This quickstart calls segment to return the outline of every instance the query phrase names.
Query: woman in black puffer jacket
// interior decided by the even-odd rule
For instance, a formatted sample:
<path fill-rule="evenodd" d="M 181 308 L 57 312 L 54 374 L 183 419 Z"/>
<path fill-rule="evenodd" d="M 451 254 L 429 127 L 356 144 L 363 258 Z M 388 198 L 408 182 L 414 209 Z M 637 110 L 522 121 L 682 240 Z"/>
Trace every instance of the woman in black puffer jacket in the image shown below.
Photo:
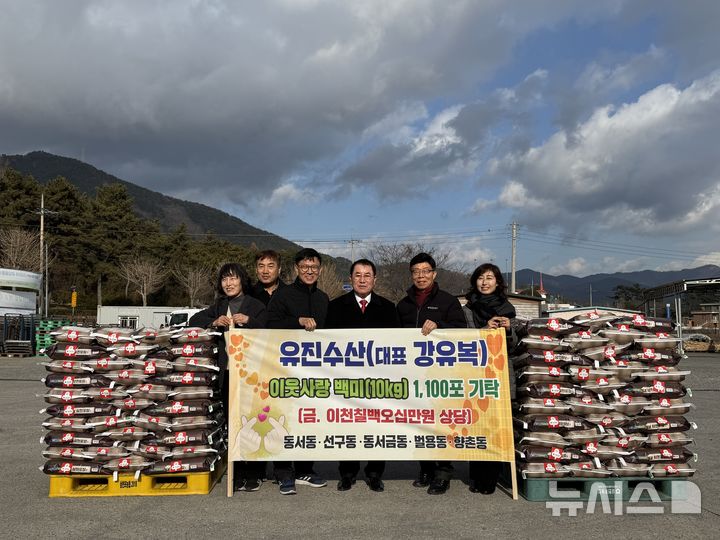
<path fill-rule="evenodd" d="M 466 296 L 467 301 L 464 310 L 469 327 L 474 328 L 492 329 L 505 328 L 506 334 L 508 355 L 517 345 L 517 338 L 511 324 L 516 315 L 515 307 L 506 298 L 506 285 L 500 269 L 495 264 L 488 263 L 478 266 L 472 274 L 470 280 L 470 289 Z M 477 461 L 469 463 L 469 475 L 470 491 L 474 493 L 490 494 L 494 492 L 501 466 L 501 462 Z M 515 398 L 515 387 L 514 374 L 508 361 L 511 392 L 511 399 Z"/>

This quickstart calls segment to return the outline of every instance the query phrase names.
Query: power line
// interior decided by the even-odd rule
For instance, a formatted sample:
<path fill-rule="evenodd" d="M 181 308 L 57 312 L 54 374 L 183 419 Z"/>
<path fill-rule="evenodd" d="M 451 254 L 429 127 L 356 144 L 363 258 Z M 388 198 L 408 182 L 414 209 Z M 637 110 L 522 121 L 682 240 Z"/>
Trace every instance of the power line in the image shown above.
<path fill-rule="evenodd" d="M 597 245 L 590 245 L 568 244 L 560 241 L 546 240 L 535 238 L 524 238 L 528 242 L 579 249 L 598 251 L 608 253 L 639 256 L 644 256 L 661 259 L 678 259 L 691 261 L 703 256 L 707 256 L 707 253 L 699 253 L 695 255 L 688 255 L 682 252 L 669 252 L 664 253 L 653 250 L 653 248 L 623 248 L 621 244 L 614 248 Z"/>
<path fill-rule="evenodd" d="M 706 254 L 705 252 L 664 248 L 644 245 L 637 245 L 618 242 L 610 242 L 594 239 L 589 239 L 575 235 L 557 235 L 530 230 L 526 233 L 531 236 L 538 236 L 544 239 L 555 239 L 559 241 L 563 244 L 574 246 L 580 244 L 580 246 L 584 245 L 614 247 L 621 247 L 633 249 L 650 250 L 654 252 L 665 252 L 673 254 L 685 254 L 699 256 Z"/>

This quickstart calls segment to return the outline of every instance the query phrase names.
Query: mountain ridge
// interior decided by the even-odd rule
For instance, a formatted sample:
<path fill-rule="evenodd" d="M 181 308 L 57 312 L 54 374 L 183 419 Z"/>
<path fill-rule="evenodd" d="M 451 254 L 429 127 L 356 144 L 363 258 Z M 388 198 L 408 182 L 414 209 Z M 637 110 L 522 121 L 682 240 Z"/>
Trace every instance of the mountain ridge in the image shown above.
<path fill-rule="evenodd" d="M 569 301 L 587 306 L 590 298 L 590 286 L 592 286 L 592 303 L 597 305 L 608 304 L 612 298 L 614 288 L 618 286 L 631 286 L 638 284 L 645 289 L 677 281 L 693 279 L 703 279 L 720 277 L 720 266 L 709 264 L 698 267 L 669 271 L 642 270 L 638 271 L 610 273 L 606 272 L 580 277 L 565 274 L 557 276 L 542 273 L 543 286 L 549 295 L 561 295 Z M 519 286 L 526 286 L 534 282 L 536 289 L 539 284 L 540 273 L 531 269 L 524 268 L 516 273 L 516 281 Z"/>
<path fill-rule="evenodd" d="M 78 159 L 60 156 L 43 151 L 35 151 L 22 155 L 0 155 L 0 169 L 11 168 L 23 174 L 33 176 L 39 183 L 44 184 L 56 177 L 63 176 L 85 194 L 92 195 L 99 186 L 110 183 L 121 183 L 133 199 L 136 212 L 143 218 L 157 220 L 164 232 L 170 232 L 185 223 L 188 234 L 206 234 L 210 233 L 234 243 L 246 246 L 254 244 L 262 248 L 297 251 L 301 246 L 279 236 L 249 224 L 241 219 L 215 208 L 196 202 L 183 200 L 154 191 L 117 177 Z"/>

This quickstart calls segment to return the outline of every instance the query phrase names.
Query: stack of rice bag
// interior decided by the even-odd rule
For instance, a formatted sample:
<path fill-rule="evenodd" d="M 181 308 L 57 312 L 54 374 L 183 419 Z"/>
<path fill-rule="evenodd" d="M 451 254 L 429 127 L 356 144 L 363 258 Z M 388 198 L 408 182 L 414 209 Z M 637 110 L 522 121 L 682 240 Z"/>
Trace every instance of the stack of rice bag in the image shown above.
<path fill-rule="evenodd" d="M 49 405 L 40 412 L 48 415 L 43 425 L 48 431 L 41 441 L 47 446 L 42 455 L 48 460 L 42 469 L 46 474 L 113 474 L 116 480 L 119 473 L 160 474 L 211 471 L 226 448 L 226 421 L 215 382 L 217 378 L 217 333 L 198 328 L 160 329 L 91 328 L 66 326 L 51 332 L 57 342 L 44 352 L 50 359 L 42 363 L 49 373 L 43 380 L 47 388 L 44 398 Z"/>
<path fill-rule="evenodd" d="M 683 417 L 693 406 L 684 400 L 692 394 L 682 383 L 689 371 L 683 371 L 677 365 L 684 357 L 678 351 L 679 339 L 672 335 L 673 323 L 665 319 L 648 318 L 640 314 L 620 317 L 596 310 L 567 320 L 555 317 L 531 320 L 527 324 L 528 336 L 521 340 L 527 351 L 513 359 L 517 379 L 518 399 L 513 407 L 519 468 L 523 477 L 539 477 L 682 476 L 691 476 L 695 471 L 688 462 L 697 457 L 686 447 L 694 441 L 686 433 L 697 426 Z"/>

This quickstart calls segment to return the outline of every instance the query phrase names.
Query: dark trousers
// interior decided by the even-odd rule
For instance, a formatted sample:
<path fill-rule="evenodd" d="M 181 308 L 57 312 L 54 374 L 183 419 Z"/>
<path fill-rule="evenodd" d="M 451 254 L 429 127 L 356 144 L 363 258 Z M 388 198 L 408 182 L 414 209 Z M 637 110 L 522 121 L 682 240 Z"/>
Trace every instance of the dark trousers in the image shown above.
<path fill-rule="evenodd" d="M 262 461 L 240 461 L 234 463 L 234 474 L 236 478 L 245 479 L 263 479 L 266 475 L 266 462 Z"/>
<path fill-rule="evenodd" d="M 360 469 L 360 461 L 341 461 L 338 468 L 341 477 L 347 477 L 356 478 Z M 385 469 L 385 461 L 368 461 L 364 471 L 366 478 L 375 477 L 381 477 Z"/>
<path fill-rule="evenodd" d="M 421 473 L 427 475 L 432 479 L 449 481 L 452 478 L 454 469 L 452 463 L 449 461 L 421 461 L 419 462 Z"/>
<path fill-rule="evenodd" d="M 469 462 L 469 477 L 470 481 L 475 483 L 478 488 L 482 490 L 489 490 L 495 487 L 497 483 L 501 468 L 503 462 L 479 461 Z"/>
<path fill-rule="evenodd" d="M 294 462 L 294 468 L 293 466 L 293 462 L 287 461 L 276 461 L 274 464 L 274 475 L 277 480 L 281 481 L 287 479 L 292 479 L 303 476 L 314 474 L 313 469 L 314 461 L 298 461 Z"/>

